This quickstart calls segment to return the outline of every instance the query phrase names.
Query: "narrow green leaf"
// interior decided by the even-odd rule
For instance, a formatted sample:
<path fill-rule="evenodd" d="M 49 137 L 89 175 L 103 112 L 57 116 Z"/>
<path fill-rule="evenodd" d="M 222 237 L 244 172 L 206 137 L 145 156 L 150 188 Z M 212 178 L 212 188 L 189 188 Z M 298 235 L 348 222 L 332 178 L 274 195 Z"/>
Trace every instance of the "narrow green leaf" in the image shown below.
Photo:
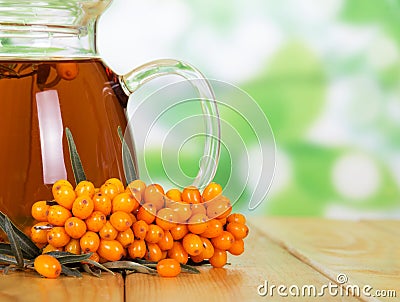
<path fill-rule="evenodd" d="M 62 269 L 62 273 L 68 276 L 73 277 L 82 277 L 82 275 L 79 271 L 79 270 L 72 268 L 70 268 L 62 264 L 61 267 Z"/>
<path fill-rule="evenodd" d="M 157 273 L 155 269 L 147 267 L 141 264 L 135 262 L 129 261 L 112 261 L 114 262 L 109 262 L 102 264 L 106 267 L 112 269 L 131 270 L 141 273 L 156 275 Z"/>
<path fill-rule="evenodd" d="M 183 272 L 195 274 L 199 274 L 201 272 L 198 269 L 192 266 L 186 264 L 182 264 L 181 262 L 180 267 L 181 265 L 181 271 Z"/>
<path fill-rule="evenodd" d="M 75 180 L 76 184 L 84 180 L 86 180 L 86 176 L 83 167 L 82 163 L 75 144 L 72 134 L 69 128 L 65 128 L 68 145 L 70 154 L 71 163 Z"/>
<path fill-rule="evenodd" d="M 7 236 L 10 243 L 11 250 L 16 259 L 17 263 L 18 268 L 23 268 L 24 264 L 22 252 L 20 247 L 17 242 L 16 235 L 13 230 L 11 222 L 7 216 L 5 218 L 5 230 L 4 230 Z"/>
<path fill-rule="evenodd" d="M 53 255 L 52 256 L 58 259 L 58 260 L 61 264 L 76 263 L 80 263 L 80 262 L 88 259 L 92 254 L 93 253 L 88 253 L 90 254 L 74 255 L 76 254 L 62 255 L 57 256 Z"/>
<path fill-rule="evenodd" d="M 97 270 L 97 271 L 91 269 L 88 264 L 83 264 L 82 266 L 85 272 L 90 274 L 94 276 L 99 278 L 100 276 L 101 278 L 101 270 Z"/>
<path fill-rule="evenodd" d="M 128 185 L 132 181 L 137 179 L 137 174 L 133 159 L 129 148 L 124 138 L 121 127 L 119 125 L 118 127 L 118 134 L 122 144 L 122 148 L 123 166 L 125 177 Z"/>
<path fill-rule="evenodd" d="M 8 243 L 0 243 L 0 254 L 6 254 L 4 255 L 14 256 L 14 255 L 11 249 L 11 245 Z M 29 257 L 23 250 L 22 253 L 24 258 L 29 258 Z"/>
<path fill-rule="evenodd" d="M 114 272 L 109 269 L 101 264 L 97 262 L 90 259 L 88 259 L 84 261 L 94 266 L 110 273 L 113 275 L 115 275 Z"/>
<path fill-rule="evenodd" d="M 36 256 L 40 255 L 40 250 L 32 241 L 27 235 L 20 230 L 10 221 L 11 223 L 12 228 L 16 236 L 16 239 L 18 244 L 23 252 L 25 252 L 28 257 L 26 258 L 32 259 L 36 258 Z M 5 230 L 5 219 L 6 215 L 0 211 L 0 227 L 4 232 Z"/>
<path fill-rule="evenodd" d="M 16 261 L 15 257 L 11 256 L 3 255 L 5 254 L 0 254 L 0 262 L 5 262 L 5 263 L 17 265 L 17 261 Z"/>

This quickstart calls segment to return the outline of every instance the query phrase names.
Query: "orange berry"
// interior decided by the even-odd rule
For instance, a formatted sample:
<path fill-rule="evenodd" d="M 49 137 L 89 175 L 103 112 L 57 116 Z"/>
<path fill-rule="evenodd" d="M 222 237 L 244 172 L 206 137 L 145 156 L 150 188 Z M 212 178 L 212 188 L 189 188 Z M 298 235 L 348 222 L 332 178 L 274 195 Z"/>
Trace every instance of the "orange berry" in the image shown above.
<path fill-rule="evenodd" d="M 138 220 L 143 220 L 149 225 L 153 223 L 156 217 L 157 209 L 152 203 L 145 203 L 140 207 L 136 216 Z"/>
<path fill-rule="evenodd" d="M 113 240 L 117 237 L 118 233 L 118 232 L 112 225 L 108 220 L 99 232 L 99 235 L 102 239 L 107 240 Z"/>
<path fill-rule="evenodd" d="M 50 224 L 47 222 L 40 222 L 36 224 L 31 228 L 31 232 L 30 234 L 31 240 L 35 243 L 47 243 L 47 236 L 48 230 L 44 229 L 38 229 L 35 227 L 46 226 Z"/>
<path fill-rule="evenodd" d="M 34 261 L 34 267 L 37 272 L 41 275 L 47 278 L 56 278 L 60 275 L 61 271 L 61 265 L 59 261 L 55 258 L 49 255 L 39 255 Z"/>
<path fill-rule="evenodd" d="M 145 255 L 145 259 L 151 261 L 157 262 L 161 260 L 162 256 L 162 252 L 158 244 L 154 243 L 147 243 L 147 251 Z"/>
<path fill-rule="evenodd" d="M 209 259 L 210 264 L 214 267 L 216 268 L 220 268 L 224 266 L 227 262 L 227 254 L 225 250 L 223 250 L 215 249 L 214 252 L 213 256 L 210 258 Z"/>
<path fill-rule="evenodd" d="M 229 223 L 230 222 L 235 222 L 239 223 L 244 224 L 246 223 L 246 219 L 244 215 L 239 213 L 234 213 L 230 214 L 227 218 L 227 222 Z"/>
<path fill-rule="evenodd" d="M 146 184 L 141 180 L 134 180 L 128 185 L 125 191 L 125 192 L 130 193 L 132 194 L 139 203 L 142 203 L 144 192 L 146 188 Z"/>
<path fill-rule="evenodd" d="M 170 199 L 177 202 L 181 202 L 182 200 L 181 195 L 182 197 L 182 195 L 179 189 L 171 189 L 166 192 L 166 196 Z"/>
<path fill-rule="evenodd" d="M 130 245 L 128 247 L 128 251 L 130 258 L 134 259 L 137 258 L 141 258 L 145 257 L 146 251 L 146 244 L 144 240 L 134 240 L 134 242 Z"/>
<path fill-rule="evenodd" d="M 136 216 L 132 213 L 128 213 L 131 218 L 132 222 L 132 226 L 136 221 L 137 223 L 137 219 Z"/>
<path fill-rule="evenodd" d="M 157 210 L 161 209 L 165 204 L 164 190 L 163 189 L 160 185 L 156 184 L 151 184 L 145 188 L 144 195 L 144 199 L 145 203 L 151 203 L 155 206 Z"/>
<path fill-rule="evenodd" d="M 56 192 L 62 187 L 60 186 L 68 186 L 73 189 L 73 187 L 71 183 L 67 180 L 59 180 L 55 182 L 52 187 L 52 193 L 54 198 Z"/>
<path fill-rule="evenodd" d="M 57 63 L 56 65 L 56 69 L 58 76 L 59 76 L 63 79 L 69 81 L 74 79 L 77 77 L 79 73 L 78 64 L 70 62 L 64 62 L 62 63 Z"/>
<path fill-rule="evenodd" d="M 78 239 L 82 237 L 86 232 L 87 228 L 86 223 L 82 220 L 76 217 L 71 217 L 66 220 L 64 227 L 66 232 L 71 238 Z"/>
<path fill-rule="evenodd" d="M 178 224 L 178 225 L 170 230 L 172 236 L 174 240 L 179 240 L 183 238 L 188 232 L 188 228 L 186 224 Z"/>
<path fill-rule="evenodd" d="M 157 213 L 156 220 L 156 224 L 162 228 L 164 230 L 169 230 L 174 227 L 176 226 L 178 220 L 177 215 L 175 211 L 169 208 L 162 208 L 164 209 L 160 209 Z"/>
<path fill-rule="evenodd" d="M 150 226 L 149 224 L 149 229 L 146 235 L 145 240 L 146 242 L 151 243 L 156 243 L 164 236 L 164 232 L 162 228 L 157 225 L 151 224 Z"/>
<path fill-rule="evenodd" d="M 232 255 L 239 255 L 243 253 L 244 251 L 244 243 L 243 239 L 236 239 L 232 245 L 228 250 Z"/>
<path fill-rule="evenodd" d="M 81 249 L 80 245 L 79 240 L 75 239 L 71 239 L 64 248 L 64 251 L 74 254 L 78 255 L 81 254 Z"/>
<path fill-rule="evenodd" d="M 72 212 L 74 216 L 79 218 L 81 219 L 85 219 L 89 217 L 92 213 L 94 209 L 94 202 L 89 196 L 85 195 L 83 196 L 77 197 L 73 204 L 72 208 Z"/>
<path fill-rule="evenodd" d="M 158 274 L 163 277 L 174 277 L 178 275 L 181 271 L 180 263 L 174 259 L 164 259 L 160 261 L 159 261 L 156 267 Z"/>
<path fill-rule="evenodd" d="M 64 226 L 66 220 L 72 216 L 70 211 L 63 207 L 59 205 L 52 205 L 54 206 L 50 206 L 48 212 L 47 221 L 51 224 L 55 226 Z"/>
<path fill-rule="evenodd" d="M 196 214 L 189 219 L 188 224 L 188 230 L 193 233 L 196 234 L 200 234 L 204 232 L 207 228 L 207 224 L 208 218 L 205 214 L 198 213 L 200 214 Z"/>
<path fill-rule="evenodd" d="M 221 235 L 218 236 L 210 239 L 213 245 L 216 249 L 225 250 L 226 250 L 230 249 L 235 240 L 233 235 L 229 232 L 227 231 L 223 231 Z"/>
<path fill-rule="evenodd" d="M 183 189 L 181 197 L 184 202 L 191 204 L 197 204 L 202 202 L 202 198 L 200 193 L 198 189 L 197 188 L 193 186 L 190 186 Z"/>
<path fill-rule="evenodd" d="M 50 207 L 47 203 L 46 201 L 37 201 L 32 205 L 31 212 L 32 217 L 36 220 L 40 222 L 44 222 L 48 220 L 47 219 L 48 211 Z"/>
<path fill-rule="evenodd" d="M 115 212 L 110 216 L 110 222 L 115 229 L 120 232 L 124 231 L 131 227 L 132 224 L 132 220 L 129 214 L 125 212 L 119 211 Z"/>
<path fill-rule="evenodd" d="M 166 250 L 163 251 L 162 249 L 162 253 L 160 261 L 161 260 L 168 258 L 167 257 L 168 251 Z"/>
<path fill-rule="evenodd" d="M 117 261 L 124 257 L 126 253 L 125 250 L 121 244 L 121 243 L 116 240 L 105 240 L 101 239 L 100 242 L 99 249 L 98 247 L 97 252 L 100 257 L 105 259 L 109 261 Z"/>
<path fill-rule="evenodd" d="M 208 238 L 213 238 L 218 236 L 221 235 L 224 229 L 223 230 L 223 225 L 220 220 L 216 219 L 212 219 L 208 221 L 207 224 L 206 230 L 202 233 L 201 232 L 201 236 Z"/>
<path fill-rule="evenodd" d="M 211 183 L 207 185 L 203 191 L 202 196 L 202 197 L 205 203 L 221 195 L 222 193 L 222 187 L 218 184 L 214 182 L 211 182 Z"/>
<path fill-rule="evenodd" d="M 232 209 L 229 199 L 224 196 L 219 196 L 219 197 L 208 202 L 207 209 L 207 214 L 209 218 L 222 218 L 226 217 L 231 213 Z"/>
<path fill-rule="evenodd" d="M 204 259 L 203 253 L 200 254 L 195 256 L 190 256 L 190 259 L 195 263 L 199 263 L 203 261 Z"/>
<path fill-rule="evenodd" d="M 176 213 L 178 222 L 182 223 L 187 221 L 192 215 L 192 212 L 191 205 L 180 202 L 174 202 L 169 205 L 169 207 Z"/>
<path fill-rule="evenodd" d="M 85 180 L 83 181 L 82 181 L 76 186 L 75 191 L 77 197 L 86 195 L 90 197 L 92 199 L 95 193 L 95 188 L 93 184 L 93 183 L 90 182 Z"/>
<path fill-rule="evenodd" d="M 97 252 L 93 252 L 91 256 L 90 255 L 89 259 L 96 262 L 99 262 L 100 258 L 100 257 Z"/>
<path fill-rule="evenodd" d="M 119 193 L 118 188 L 117 186 L 111 183 L 104 183 L 100 188 L 100 192 L 104 195 L 110 198 L 111 200 Z"/>
<path fill-rule="evenodd" d="M 118 193 L 121 193 L 125 191 L 124 185 L 123 185 L 122 181 L 117 178 L 112 178 L 108 179 L 105 183 L 106 184 L 110 184 L 114 185 L 117 189 Z"/>
<path fill-rule="evenodd" d="M 235 238 L 236 239 L 242 239 L 246 237 L 247 237 L 249 230 L 247 226 L 241 223 L 235 222 L 229 222 L 226 227 L 226 230 L 232 234 Z"/>
<path fill-rule="evenodd" d="M 227 218 L 225 217 L 223 218 L 217 218 L 221 223 L 224 227 L 225 226 L 227 221 Z"/>
<path fill-rule="evenodd" d="M 43 248 L 42 253 L 43 254 L 44 254 L 55 251 L 63 251 L 63 247 L 54 247 L 53 245 L 49 244 L 48 244 Z"/>
<path fill-rule="evenodd" d="M 80 239 L 80 244 L 81 250 L 83 253 L 96 252 L 98 248 L 100 243 L 100 239 L 97 233 L 91 231 L 87 231 Z"/>
<path fill-rule="evenodd" d="M 214 247 L 211 242 L 208 238 L 200 237 L 201 240 L 204 248 L 203 252 L 201 254 L 203 257 L 203 259 L 208 259 L 212 257 L 214 253 Z"/>
<path fill-rule="evenodd" d="M 142 220 L 138 220 L 138 221 L 134 223 L 132 227 L 134 232 L 134 234 L 137 239 L 144 240 L 149 229 L 149 226 L 146 222 Z"/>
<path fill-rule="evenodd" d="M 117 236 L 116 240 L 119 241 L 124 248 L 128 247 L 129 245 L 133 243 L 134 239 L 134 235 L 132 230 L 133 229 L 129 228 L 128 229 L 122 232 L 119 232 Z"/>
<path fill-rule="evenodd" d="M 105 214 L 99 211 L 93 211 L 91 215 L 85 220 L 87 227 L 88 230 L 91 231 L 95 232 L 99 232 L 105 224 L 106 222 L 106 218 Z"/>
<path fill-rule="evenodd" d="M 174 241 L 172 236 L 170 232 L 171 231 L 166 230 L 165 232 L 164 230 L 164 236 L 157 242 L 161 250 L 164 251 L 171 249 L 173 245 L 173 241 Z"/>
<path fill-rule="evenodd" d="M 174 241 L 173 246 L 169 251 L 168 249 L 168 256 L 169 258 L 177 260 L 179 263 L 186 264 L 188 260 L 188 254 L 183 247 L 182 243 L 179 241 Z"/>
<path fill-rule="evenodd" d="M 130 197 L 132 196 L 131 195 L 127 193 L 121 193 L 119 194 L 113 198 L 112 203 L 112 212 L 121 211 L 128 213 L 132 212 L 134 210 L 135 206 L 137 203 L 135 199 Z"/>
<path fill-rule="evenodd" d="M 108 196 L 104 195 L 100 192 L 97 193 L 96 192 L 93 198 L 94 205 L 94 209 L 95 211 L 99 211 L 106 215 L 107 217 L 111 212 L 112 206 L 112 202 L 110 198 Z"/>
<path fill-rule="evenodd" d="M 64 227 L 55 227 L 48 231 L 47 235 L 47 239 L 48 243 L 55 247 L 63 247 L 70 241 L 70 237 L 66 232 Z"/>
<path fill-rule="evenodd" d="M 190 204 L 191 209 L 192 213 L 191 217 L 192 216 L 198 214 L 202 214 L 206 215 L 207 211 L 204 205 L 202 204 Z"/>
<path fill-rule="evenodd" d="M 54 200 L 61 206 L 69 210 L 72 208 L 72 205 L 76 197 L 75 191 L 74 190 L 71 186 L 65 185 L 61 185 L 58 190 L 55 191 L 53 195 L 54 196 Z"/>
<path fill-rule="evenodd" d="M 195 234 L 188 233 L 182 240 L 182 244 L 185 250 L 189 255 L 194 256 L 198 255 L 202 253 L 204 249 L 203 244 L 199 236 Z"/>

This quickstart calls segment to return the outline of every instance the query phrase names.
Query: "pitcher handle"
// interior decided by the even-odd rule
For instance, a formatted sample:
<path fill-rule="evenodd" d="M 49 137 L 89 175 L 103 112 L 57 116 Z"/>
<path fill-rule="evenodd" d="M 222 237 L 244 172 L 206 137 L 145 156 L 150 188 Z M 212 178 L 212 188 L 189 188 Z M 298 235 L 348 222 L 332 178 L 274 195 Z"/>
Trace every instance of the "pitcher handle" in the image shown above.
<path fill-rule="evenodd" d="M 178 75 L 189 81 L 200 97 L 205 123 L 205 131 L 206 135 L 203 156 L 200 162 L 199 172 L 195 178 L 192 185 L 201 188 L 207 185 L 212 180 L 215 175 L 220 153 L 220 122 L 219 115 L 214 93 L 209 83 L 202 74 L 202 73 L 192 66 L 184 62 L 171 59 L 164 59 L 150 62 L 139 67 L 126 74 L 119 77 L 120 84 L 125 93 L 129 96 L 146 83 L 160 76 L 173 74 Z"/>

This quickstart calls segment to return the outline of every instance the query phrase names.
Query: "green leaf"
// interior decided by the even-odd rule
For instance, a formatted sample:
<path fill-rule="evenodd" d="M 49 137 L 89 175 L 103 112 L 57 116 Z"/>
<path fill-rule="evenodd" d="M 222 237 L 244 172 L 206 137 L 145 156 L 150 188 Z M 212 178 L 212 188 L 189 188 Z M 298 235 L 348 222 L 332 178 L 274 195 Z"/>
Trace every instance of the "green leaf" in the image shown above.
<path fill-rule="evenodd" d="M 101 277 L 101 270 L 92 270 L 88 264 L 83 264 L 82 266 L 85 272 L 89 273 L 89 274 L 99 278 Z"/>
<path fill-rule="evenodd" d="M 99 263 L 90 259 L 88 259 L 84 261 L 94 266 L 110 273 L 113 275 L 116 275 L 111 270 Z"/>
<path fill-rule="evenodd" d="M 14 255 L 11 249 L 11 245 L 8 243 L 0 243 L 0 254 L 6 254 L 4 255 L 14 256 Z M 22 253 L 24 258 L 29 258 L 29 257 L 23 250 Z"/>
<path fill-rule="evenodd" d="M 195 274 L 199 274 L 201 272 L 198 269 L 192 266 L 186 264 L 182 264 L 181 262 L 180 267 L 181 265 L 181 271 L 183 272 Z"/>
<path fill-rule="evenodd" d="M 62 269 L 62 273 L 68 276 L 73 277 L 82 277 L 82 274 L 79 272 L 80 271 L 74 268 L 70 268 L 62 264 L 61 265 Z"/>
<path fill-rule="evenodd" d="M 68 144 L 73 172 L 76 184 L 77 184 L 82 181 L 86 180 L 86 176 L 83 167 L 82 163 L 75 144 L 72 134 L 69 128 L 65 128 Z"/>
<path fill-rule="evenodd" d="M 5 262 L 5 263 L 17 265 L 17 262 L 14 256 L 9 256 L 2 254 L 0 254 L 0 262 Z"/>
<path fill-rule="evenodd" d="M 10 242 L 11 251 L 12 251 L 16 259 L 18 268 L 22 268 L 24 265 L 24 263 L 21 249 L 19 245 L 17 243 L 16 236 L 14 232 L 12 227 L 11 222 L 8 217 L 5 217 L 5 230 L 4 230 Z"/>
<path fill-rule="evenodd" d="M 45 254 L 50 255 L 56 258 L 61 264 L 76 263 L 80 263 L 80 262 L 88 259 L 92 254 L 92 253 L 85 254 L 79 255 L 74 254 L 66 252 L 57 253 L 51 252 Z"/>
<path fill-rule="evenodd" d="M 118 134 L 122 144 L 122 148 L 123 166 L 125 176 L 127 184 L 137 179 L 137 174 L 133 159 L 129 148 L 125 140 L 120 126 L 118 126 Z"/>
<path fill-rule="evenodd" d="M 136 271 L 136 272 L 154 275 L 158 274 L 157 273 L 155 269 L 147 267 L 147 266 L 134 262 L 130 261 L 112 261 L 114 262 L 109 262 L 102 264 L 106 267 L 111 269 L 132 270 Z"/>
<path fill-rule="evenodd" d="M 32 259 L 36 258 L 36 256 L 40 255 L 40 250 L 32 241 L 27 235 L 20 230 L 10 221 L 11 225 L 12 228 L 15 234 L 15 238 L 22 251 L 25 252 L 28 257 L 26 258 Z M 5 220 L 7 216 L 3 213 L 0 210 L 0 227 L 4 232 L 5 230 Z"/>

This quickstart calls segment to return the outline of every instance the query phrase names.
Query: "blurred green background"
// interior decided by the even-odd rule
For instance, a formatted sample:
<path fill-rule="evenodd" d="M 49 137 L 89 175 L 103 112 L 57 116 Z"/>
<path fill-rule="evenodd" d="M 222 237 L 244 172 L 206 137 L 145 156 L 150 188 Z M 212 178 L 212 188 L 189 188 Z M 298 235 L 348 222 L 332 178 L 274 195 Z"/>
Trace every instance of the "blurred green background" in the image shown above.
<path fill-rule="evenodd" d="M 276 140 L 276 170 L 271 190 L 262 204 L 252 214 L 307 216 L 322 216 L 338 218 L 357 218 L 400 217 L 399 185 L 400 181 L 400 2 L 396 0 L 287 0 L 277 1 L 271 0 L 167 1 L 149 1 L 145 4 L 138 1 L 115 0 L 101 24 L 104 42 L 100 46 L 106 62 L 119 72 L 125 72 L 138 63 L 159 57 L 172 57 L 186 60 L 198 67 L 206 76 L 234 84 L 247 92 L 260 106 L 268 118 Z M 245 191 L 235 206 L 245 211 L 254 185 L 241 177 L 244 172 L 223 153 L 216 181 L 226 182 L 226 175 L 232 173 L 230 181 L 237 184 L 245 182 Z M 235 127 L 241 127 L 236 118 L 222 113 L 222 118 Z M 248 150 L 252 150 L 254 139 L 241 135 Z M 132 35 L 116 35 L 116 28 L 130 28 Z M 232 148 L 228 150 L 234 158 L 242 150 Z M 137 18 L 128 17 L 131 11 L 136 11 Z"/>

